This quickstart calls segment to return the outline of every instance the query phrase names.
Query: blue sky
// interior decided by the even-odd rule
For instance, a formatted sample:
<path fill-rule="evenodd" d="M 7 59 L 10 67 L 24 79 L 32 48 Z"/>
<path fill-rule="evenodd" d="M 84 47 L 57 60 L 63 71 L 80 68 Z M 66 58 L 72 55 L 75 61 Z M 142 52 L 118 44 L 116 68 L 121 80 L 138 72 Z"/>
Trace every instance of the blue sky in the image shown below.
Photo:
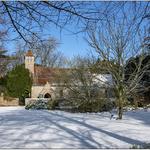
<path fill-rule="evenodd" d="M 48 35 L 49 37 L 49 35 L 57 39 L 60 44 L 58 48 L 57 49 L 63 53 L 67 58 L 73 58 L 73 56 L 80 55 L 84 56 L 85 55 L 88 53 L 88 49 L 90 49 L 87 43 L 84 38 L 85 36 L 85 34 L 84 33 L 74 34 L 71 33 L 65 30 L 65 29 L 60 32 L 60 29 L 56 29 L 56 27 L 52 27 L 51 25 L 51 29 L 50 31 L 46 30 L 45 29 L 44 34 Z M 16 49 L 15 46 L 16 46 L 14 41 L 10 41 L 7 43 L 6 50 L 7 48 L 10 54 L 12 53 L 15 53 Z M 74 31 L 73 27 L 72 26 L 72 31 Z M 12 35 L 14 34 L 15 36 L 15 33 L 12 33 Z"/>
<path fill-rule="evenodd" d="M 61 44 L 60 45 L 58 48 L 58 50 L 59 50 L 65 54 L 65 56 L 69 57 L 73 57 L 75 55 L 85 55 L 87 53 L 87 49 L 89 49 L 88 45 L 84 39 L 85 36 L 84 33 L 76 34 L 72 34 L 64 30 L 63 30 L 61 34 L 59 30 L 53 29 L 52 33 L 52 37 L 53 36 L 58 39 Z"/>
<path fill-rule="evenodd" d="M 65 31 L 67 30 L 62 30 L 61 34 L 60 31 L 60 29 L 55 26 L 51 24 L 47 25 L 46 24 L 43 28 L 43 33 L 47 35 L 49 34 L 52 37 L 56 38 L 61 43 L 59 47 L 58 46 L 58 50 L 62 52 L 67 58 L 71 58 L 76 55 L 87 55 L 88 51 L 90 48 L 84 39 L 83 39 L 85 36 L 83 32 L 78 34 L 70 34 L 72 33 Z M 74 32 L 78 30 L 79 30 L 79 26 L 75 25 L 75 20 L 74 20 L 64 28 Z M 11 41 L 10 40 L 7 44 L 7 47 L 9 51 L 9 53 L 14 53 L 16 50 L 15 46 L 15 42 Z M 14 32 L 10 32 L 12 33 L 8 36 L 12 36 L 16 34 Z M 132 15 L 129 10 L 129 16 L 133 16 Z M 43 36 L 45 40 L 45 38 L 48 36 Z M 120 14 L 118 12 L 118 14 L 120 18 Z M 126 7 L 125 9 L 127 9 Z"/>
<path fill-rule="evenodd" d="M 55 26 L 54 24 L 46 22 L 45 23 L 43 22 L 44 24 L 43 30 L 44 34 L 48 34 L 52 37 L 56 38 L 61 43 L 59 47 L 58 46 L 58 50 L 62 52 L 66 57 L 71 58 L 76 55 L 82 55 L 82 56 L 87 54 L 88 52 L 89 47 L 85 40 L 83 39 L 84 37 L 84 33 L 76 34 L 78 35 L 72 34 L 63 29 L 60 36 L 60 29 Z M 74 21 L 74 17 L 71 21 L 69 21 L 65 27 L 66 29 L 74 32 L 78 30 L 79 30 L 80 24 L 78 27 L 77 22 L 78 19 L 75 17 L 76 18 Z M 16 50 L 15 46 L 15 42 L 11 41 L 10 40 L 7 44 L 7 47 L 9 51 L 9 53 L 14 53 Z M 89 6 L 91 8 L 92 3 L 90 1 L 88 5 L 88 2 L 86 6 L 88 6 L 86 10 L 91 11 L 89 10 L 93 11 L 92 9 L 88 9 Z M 60 22 L 63 22 L 63 18 L 66 14 L 62 14 L 61 16 L 60 14 Z M 24 21 L 26 20 L 25 15 L 24 15 L 21 20 L 21 21 L 24 26 Z M 11 31 L 10 35 L 9 36 L 11 37 L 15 35 L 15 33 Z M 57 12 L 54 16 L 55 18 L 51 18 L 57 21 Z M 44 9 L 46 14 L 49 13 L 46 8 Z M 34 24 L 33 22 L 33 26 L 35 26 L 38 24 Z M 36 30 L 33 31 L 36 33 Z M 45 21 L 44 19 L 42 20 Z M 51 16 L 53 17 L 53 15 Z M 65 23 L 61 23 L 63 24 Z M 44 38 L 45 40 L 45 37 Z"/>

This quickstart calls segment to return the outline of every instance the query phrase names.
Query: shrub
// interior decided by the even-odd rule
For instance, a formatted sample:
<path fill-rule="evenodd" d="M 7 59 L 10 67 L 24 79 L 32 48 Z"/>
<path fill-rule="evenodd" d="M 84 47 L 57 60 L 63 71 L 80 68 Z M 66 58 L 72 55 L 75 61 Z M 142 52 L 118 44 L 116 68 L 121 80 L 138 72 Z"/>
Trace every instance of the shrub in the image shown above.
<path fill-rule="evenodd" d="M 139 101 L 138 103 L 137 101 L 138 107 L 143 107 L 144 105 L 145 104 L 141 101 Z"/>
<path fill-rule="evenodd" d="M 59 102 L 60 109 L 72 112 L 79 112 L 83 113 L 88 112 L 96 112 L 109 111 L 115 107 L 115 106 L 114 102 L 111 101 L 104 98 L 100 98 L 102 99 L 95 99 L 97 100 L 92 99 L 91 101 L 74 99 L 69 100 L 65 99 L 64 100 Z"/>
<path fill-rule="evenodd" d="M 80 112 L 98 112 L 107 111 L 111 110 L 114 106 L 112 102 L 105 99 L 97 99 L 99 100 L 86 101 L 80 104 L 78 108 L 76 109 Z"/>
<path fill-rule="evenodd" d="M 145 143 L 141 145 L 132 145 L 131 149 L 150 149 L 150 143 Z"/>
<path fill-rule="evenodd" d="M 30 109 L 48 109 L 48 101 L 38 100 L 34 100 L 36 101 L 31 101 L 30 103 L 25 106 L 25 109 L 29 110 Z"/>
<path fill-rule="evenodd" d="M 57 101 L 59 100 L 49 100 L 47 104 L 47 106 L 49 110 L 53 110 L 57 107 L 58 107 L 59 102 Z"/>
<path fill-rule="evenodd" d="M 150 108 L 150 104 L 149 104 L 145 106 L 147 107 L 145 108 Z"/>

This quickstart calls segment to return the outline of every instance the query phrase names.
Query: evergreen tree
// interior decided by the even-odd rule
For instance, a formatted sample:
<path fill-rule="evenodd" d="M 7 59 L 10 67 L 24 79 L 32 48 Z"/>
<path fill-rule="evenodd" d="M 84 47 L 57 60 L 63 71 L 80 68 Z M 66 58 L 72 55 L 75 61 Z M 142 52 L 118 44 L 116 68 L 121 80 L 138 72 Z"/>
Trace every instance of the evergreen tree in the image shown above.
<path fill-rule="evenodd" d="M 6 81 L 6 85 L 7 91 L 9 96 L 13 97 L 17 97 L 21 100 L 24 100 L 27 96 L 28 98 L 30 91 L 31 93 L 32 80 L 28 69 L 25 69 L 24 65 L 20 65 L 16 66 L 13 70 L 8 73 Z"/>

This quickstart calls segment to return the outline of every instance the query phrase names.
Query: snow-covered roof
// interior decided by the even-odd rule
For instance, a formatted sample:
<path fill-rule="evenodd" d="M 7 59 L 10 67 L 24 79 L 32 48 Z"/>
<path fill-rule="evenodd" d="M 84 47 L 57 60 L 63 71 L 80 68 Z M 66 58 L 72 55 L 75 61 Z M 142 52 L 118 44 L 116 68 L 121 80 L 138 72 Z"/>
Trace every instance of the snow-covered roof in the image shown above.
<path fill-rule="evenodd" d="M 99 83 L 100 85 L 111 86 L 113 85 L 113 81 L 112 76 L 111 74 L 94 74 L 95 78 L 94 76 L 94 81 L 95 83 Z"/>

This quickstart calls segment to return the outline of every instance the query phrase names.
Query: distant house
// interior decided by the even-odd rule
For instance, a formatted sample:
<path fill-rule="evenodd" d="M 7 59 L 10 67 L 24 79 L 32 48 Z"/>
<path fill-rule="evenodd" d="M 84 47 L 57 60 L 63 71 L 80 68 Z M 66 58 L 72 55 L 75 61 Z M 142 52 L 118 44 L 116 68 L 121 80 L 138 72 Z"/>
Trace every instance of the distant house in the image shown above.
<path fill-rule="evenodd" d="M 39 65 L 35 64 L 34 57 L 34 56 L 31 50 L 30 50 L 26 53 L 25 58 L 25 68 L 29 69 L 30 72 L 33 79 L 33 83 L 31 91 L 31 98 L 52 98 L 61 93 L 62 87 L 63 85 L 58 84 L 58 78 L 56 78 L 59 73 L 60 78 L 62 76 L 63 78 L 64 73 L 69 71 L 71 69 L 61 68 L 52 68 L 46 67 Z M 111 75 L 107 74 L 102 74 L 104 75 L 98 74 L 100 75 L 96 75 L 95 82 L 96 82 L 102 85 L 109 83 L 112 85 L 112 79 Z"/>

